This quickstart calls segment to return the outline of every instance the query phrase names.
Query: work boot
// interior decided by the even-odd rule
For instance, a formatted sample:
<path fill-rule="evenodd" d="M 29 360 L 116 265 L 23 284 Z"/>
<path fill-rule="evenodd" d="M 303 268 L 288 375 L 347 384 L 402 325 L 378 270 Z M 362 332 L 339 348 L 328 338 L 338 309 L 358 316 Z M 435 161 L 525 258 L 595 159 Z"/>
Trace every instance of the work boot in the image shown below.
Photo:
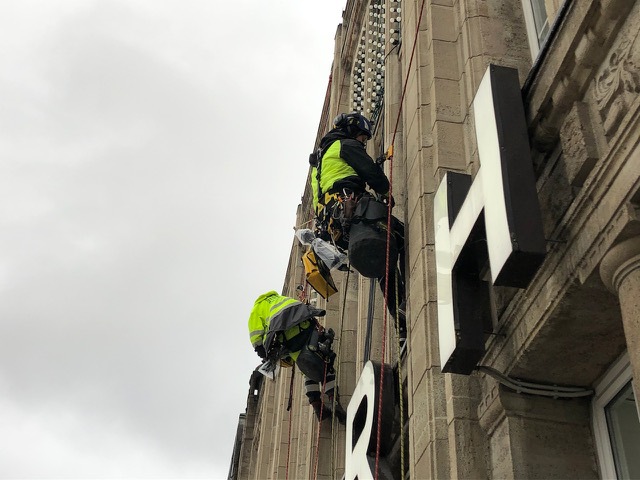
<path fill-rule="evenodd" d="M 318 421 L 323 421 L 331 417 L 332 414 L 330 409 L 327 405 L 323 405 L 320 399 L 310 402 L 310 403 L 317 417 Z"/>

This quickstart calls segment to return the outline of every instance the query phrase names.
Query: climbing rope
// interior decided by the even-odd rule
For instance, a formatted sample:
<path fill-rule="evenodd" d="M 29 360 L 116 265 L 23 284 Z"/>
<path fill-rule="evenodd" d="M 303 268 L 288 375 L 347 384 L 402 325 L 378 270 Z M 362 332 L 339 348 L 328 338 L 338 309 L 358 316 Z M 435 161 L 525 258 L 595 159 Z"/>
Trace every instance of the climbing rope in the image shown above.
<path fill-rule="evenodd" d="M 314 470 L 313 479 L 317 480 L 317 475 L 319 455 L 319 446 L 321 429 L 321 425 L 324 406 L 324 397 L 326 381 L 327 368 L 327 364 L 325 362 L 324 369 L 324 373 L 321 391 L 321 400 L 320 417 L 318 423 L 318 427 L 317 432 L 315 453 Z"/>
<path fill-rule="evenodd" d="M 399 291 L 398 282 L 398 275 L 396 275 L 395 287 L 396 309 L 396 320 L 395 325 L 397 353 L 398 382 L 399 386 L 400 431 L 400 460 L 401 474 L 400 478 L 403 479 L 405 470 L 404 459 L 405 454 L 404 451 L 405 447 L 404 440 L 404 405 L 403 382 L 404 382 L 402 370 L 402 347 L 400 337 L 399 323 L 397 319 L 399 315 L 398 306 Z M 405 296 L 406 294 L 406 285 L 405 287 Z M 405 337 L 405 346 L 407 341 Z M 405 329 L 407 328 L 405 324 Z"/>
<path fill-rule="evenodd" d="M 369 297 L 367 314 L 367 318 L 365 340 L 364 349 L 363 364 L 370 360 L 371 354 L 371 338 L 373 327 L 374 306 L 375 302 L 375 291 L 376 287 L 375 283 L 375 279 L 371 278 L 370 280 Z"/>
<path fill-rule="evenodd" d="M 338 399 L 338 386 L 340 383 L 340 374 L 341 370 L 340 354 L 344 331 L 344 319 L 346 307 L 347 292 L 349 287 L 349 278 L 351 269 L 349 264 L 345 279 L 344 298 L 343 297 L 342 310 L 340 320 L 340 329 L 339 327 L 340 335 L 336 350 L 336 359 L 337 363 L 336 370 L 336 375 L 334 392 L 332 404 L 332 415 L 331 438 L 331 472 L 335 472 L 334 445 L 335 413 L 335 406 Z"/>
<path fill-rule="evenodd" d="M 289 399 L 287 409 L 289 413 L 288 439 L 287 456 L 286 463 L 285 480 L 288 480 L 289 476 L 289 468 L 291 445 L 292 416 L 293 393 L 294 391 L 295 363 L 292 368 L 291 380 L 290 382 Z"/>
<path fill-rule="evenodd" d="M 285 475 L 285 479 L 288 480 L 289 476 L 290 453 L 291 449 L 292 416 L 292 410 L 294 390 L 295 368 L 295 362 L 292 368 L 292 374 L 290 384 L 288 405 L 287 410 L 289 413 L 288 440 L 286 464 Z M 298 299 L 303 303 L 308 303 L 308 286 L 306 282 L 304 267 L 301 272 L 301 278 L 297 288 L 296 288 Z"/>
<path fill-rule="evenodd" d="M 388 294 L 389 262 L 390 253 L 389 248 L 391 232 L 392 187 L 393 181 L 393 149 L 400 120 L 408 83 L 408 80 L 414 58 L 420 26 L 424 8 L 425 0 L 421 2 L 420 12 L 416 24 L 416 30 L 409 63 L 404 83 L 395 126 L 389 150 L 388 161 L 389 159 L 389 196 L 387 226 L 387 241 L 385 267 L 385 303 Z M 377 420 L 376 449 L 374 478 L 378 480 L 381 434 L 382 409 L 384 377 L 384 368 L 382 368 L 380 376 Z M 385 308 L 383 319 L 382 341 L 381 352 L 382 365 L 384 366 L 386 343 L 387 321 L 387 308 Z M 401 442 L 404 435 L 404 426 L 401 424 Z M 402 375 L 399 371 L 400 384 L 402 381 Z M 402 479 L 404 476 L 404 468 L 400 475 Z M 397 306 L 396 308 L 396 316 L 398 316 Z M 401 396 L 400 402 L 404 401 Z"/>

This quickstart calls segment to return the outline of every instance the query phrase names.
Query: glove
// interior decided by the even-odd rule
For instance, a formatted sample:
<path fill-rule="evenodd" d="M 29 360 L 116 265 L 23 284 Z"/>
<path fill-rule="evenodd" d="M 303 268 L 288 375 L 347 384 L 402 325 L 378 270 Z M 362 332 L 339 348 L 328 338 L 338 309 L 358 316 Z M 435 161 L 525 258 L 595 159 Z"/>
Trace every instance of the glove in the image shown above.
<path fill-rule="evenodd" d="M 375 163 L 380 166 L 387 160 L 393 157 L 393 145 L 391 145 L 388 149 L 375 160 Z"/>
<path fill-rule="evenodd" d="M 266 356 L 267 357 L 265 349 L 263 345 L 259 345 L 254 348 L 255 351 L 261 359 L 266 360 Z"/>

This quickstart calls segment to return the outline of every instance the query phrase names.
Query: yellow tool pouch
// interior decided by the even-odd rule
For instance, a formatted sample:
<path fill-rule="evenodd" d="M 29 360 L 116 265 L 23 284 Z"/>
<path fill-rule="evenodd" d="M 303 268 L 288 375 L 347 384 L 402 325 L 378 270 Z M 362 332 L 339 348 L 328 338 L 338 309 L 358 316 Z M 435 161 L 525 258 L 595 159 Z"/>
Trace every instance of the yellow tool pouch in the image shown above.
<path fill-rule="evenodd" d="M 317 258 L 314 249 L 310 248 L 302 257 L 302 261 L 305 270 L 306 280 L 309 285 L 325 299 L 327 299 L 332 295 L 337 292 L 337 289 L 331 275 L 329 270 L 323 262 Z"/>

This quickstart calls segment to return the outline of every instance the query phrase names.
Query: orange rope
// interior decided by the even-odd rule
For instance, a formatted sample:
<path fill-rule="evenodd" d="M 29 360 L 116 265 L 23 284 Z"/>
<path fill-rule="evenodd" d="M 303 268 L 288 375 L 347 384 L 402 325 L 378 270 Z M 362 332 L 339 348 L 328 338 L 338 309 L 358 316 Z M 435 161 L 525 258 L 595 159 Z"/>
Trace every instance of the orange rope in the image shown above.
<path fill-rule="evenodd" d="M 383 318 L 381 357 L 381 369 L 379 386 L 377 424 L 376 450 L 374 478 L 378 480 L 381 436 L 382 406 L 383 399 L 384 365 L 386 345 L 387 319 L 387 308 L 385 308 Z M 389 166 L 389 196 L 387 226 L 386 262 L 385 267 L 385 292 L 384 297 L 385 307 L 388 294 L 389 282 L 389 259 L 390 253 L 389 248 L 391 233 L 392 186 L 393 174 L 393 156 L 389 156 Z M 409 77 L 414 57 L 425 1 L 423 0 L 421 5 L 420 12 L 416 25 L 416 30 L 409 63 L 401 97 L 398 113 L 390 147 L 391 152 L 393 148 L 401 115 Z M 396 317 L 399 314 L 396 307 Z M 404 477 L 404 472 L 401 472 L 401 476 Z"/>

